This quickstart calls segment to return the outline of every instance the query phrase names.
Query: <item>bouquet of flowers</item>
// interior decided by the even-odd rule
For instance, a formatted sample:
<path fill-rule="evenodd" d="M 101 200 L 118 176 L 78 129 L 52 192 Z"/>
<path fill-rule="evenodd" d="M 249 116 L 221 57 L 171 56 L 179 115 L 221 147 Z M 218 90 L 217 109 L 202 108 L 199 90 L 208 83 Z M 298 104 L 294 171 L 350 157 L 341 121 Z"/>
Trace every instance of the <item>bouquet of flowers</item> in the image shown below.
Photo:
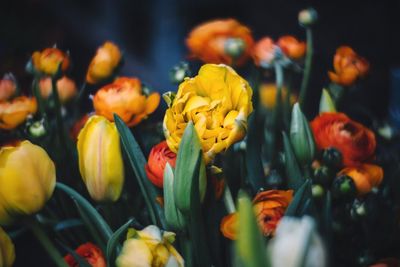
<path fill-rule="evenodd" d="M 321 91 L 319 107 L 313 107 L 309 92 L 313 71 L 313 27 L 317 21 L 317 12 L 311 8 L 299 12 L 299 23 L 305 30 L 306 40 L 302 41 L 291 35 L 281 36 L 277 41 L 267 36 L 255 42 L 249 29 L 234 19 L 213 20 L 200 25 L 189 33 L 186 41 L 190 59 L 173 67 L 169 75 L 177 90 L 162 95 L 134 76 L 123 77 L 118 74 L 123 61 L 123 53 L 115 43 L 108 41 L 98 48 L 88 68 L 85 80 L 79 87 L 69 76 L 72 55 L 55 47 L 34 52 L 25 68 L 32 77 L 31 90 L 22 90 L 13 74 L 6 74 L 0 82 L 0 242 L 0 266 L 10 266 L 25 254 L 17 245 L 30 231 L 47 253 L 46 257 L 57 267 L 76 266 L 250 266 L 294 267 L 308 266 L 399 266 L 400 165 L 396 129 L 377 119 L 365 108 L 355 103 L 351 96 L 352 91 L 362 90 L 362 80 L 369 72 L 369 62 L 348 46 L 339 46 L 333 59 L 333 68 L 326 74 L 330 81 Z M 165 102 L 162 122 L 153 114 L 159 107 L 162 98 Z"/>

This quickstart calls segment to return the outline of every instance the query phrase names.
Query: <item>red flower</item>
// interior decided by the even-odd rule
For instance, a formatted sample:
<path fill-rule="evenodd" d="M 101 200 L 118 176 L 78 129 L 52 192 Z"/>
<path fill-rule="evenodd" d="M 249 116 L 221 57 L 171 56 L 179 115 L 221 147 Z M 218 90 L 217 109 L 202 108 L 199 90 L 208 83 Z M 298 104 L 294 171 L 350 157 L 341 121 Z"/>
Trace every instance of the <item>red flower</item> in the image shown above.
<path fill-rule="evenodd" d="M 321 150 L 326 148 L 333 147 L 337 149 L 342 153 L 344 166 L 357 166 L 366 161 L 371 160 L 374 155 L 376 144 L 375 136 L 373 132 L 361 124 L 354 121 L 342 113 L 323 113 L 314 119 L 311 123 L 311 127 L 313 131 L 317 147 Z"/>
<path fill-rule="evenodd" d="M 306 43 L 298 40 L 293 36 L 287 35 L 280 37 L 277 42 L 277 45 L 281 48 L 283 53 L 288 57 L 295 60 L 301 59 L 304 55 L 306 51 Z"/>
<path fill-rule="evenodd" d="M 152 183 L 158 187 L 163 188 L 163 176 L 165 167 L 167 162 L 172 166 L 170 167 L 175 167 L 176 161 L 176 154 L 170 150 L 168 146 L 166 141 L 163 141 L 152 148 L 148 159 L 148 163 L 145 167 L 146 172 L 149 179 Z"/>
<path fill-rule="evenodd" d="M 96 267 L 106 267 L 106 264 L 104 256 L 102 252 L 98 247 L 91 243 L 86 243 L 81 245 L 74 251 L 78 254 L 78 255 L 87 261 L 91 266 Z M 79 265 L 75 259 L 72 255 L 69 254 L 64 257 L 64 259 L 70 267 L 78 267 Z"/>

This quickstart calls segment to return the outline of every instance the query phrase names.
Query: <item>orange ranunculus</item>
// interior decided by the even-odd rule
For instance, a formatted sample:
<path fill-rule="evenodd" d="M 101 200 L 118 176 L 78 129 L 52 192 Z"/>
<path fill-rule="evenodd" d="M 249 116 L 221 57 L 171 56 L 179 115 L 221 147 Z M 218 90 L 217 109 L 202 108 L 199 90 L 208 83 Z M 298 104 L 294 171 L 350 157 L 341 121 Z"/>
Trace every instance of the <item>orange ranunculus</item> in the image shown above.
<path fill-rule="evenodd" d="M 263 106 L 268 109 L 272 109 L 274 108 L 276 104 L 276 100 L 277 90 L 276 84 L 272 83 L 265 83 L 260 86 L 259 92 L 260 96 L 260 100 Z M 286 100 L 287 94 L 288 93 L 286 89 L 286 88 L 282 88 L 282 101 Z M 290 104 L 294 104 L 298 97 L 292 94 L 290 96 Z"/>
<path fill-rule="evenodd" d="M 64 76 L 60 79 L 56 81 L 57 89 L 60 101 L 63 103 L 67 102 L 69 100 L 74 97 L 77 93 L 77 89 L 76 85 L 74 81 L 65 76 Z M 52 94 L 52 82 L 50 77 L 44 77 L 46 78 L 42 78 L 39 82 L 39 86 L 40 92 L 42 97 L 46 99 Z"/>
<path fill-rule="evenodd" d="M 261 67 L 269 66 L 275 58 L 275 51 L 277 47 L 273 40 L 269 37 L 264 37 L 255 44 L 252 53 L 254 64 Z"/>
<path fill-rule="evenodd" d="M 291 59 L 296 60 L 301 59 L 304 55 L 306 51 L 306 43 L 298 40 L 295 37 L 288 35 L 284 36 L 283 36 L 278 39 L 277 44 L 282 50 L 282 51 L 285 55 Z"/>
<path fill-rule="evenodd" d="M 9 130 L 13 129 L 25 121 L 29 114 L 34 114 L 37 110 L 37 103 L 35 98 L 29 98 L 25 96 L 20 96 L 10 101 L 4 102 L 0 102 L 0 129 L 5 129 Z"/>
<path fill-rule="evenodd" d="M 5 101 L 6 101 L 12 97 L 15 93 L 17 89 L 17 87 L 15 79 L 13 75 L 11 74 L 7 74 L 3 76 L 3 77 L 0 81 L 0 102 Z"/>
<path fill-rule="evenodd" d="M 340 46 L 336 51 L 334 58 L 334 72 L 330 71 L 328 73 L 329 77 L 331 81 L 344 86 L 349 86 L 353 84 L 359 77 L 364 77 L 367 73 L 369 69 L 369 64 L 367 60 L 357 55 L 355 51 L 351 48 L 347 46 Z"/>
<path fill-rule="evenodd" d="M 276 227 L 280 220 L 283 216 L 293 197 L 293 191 L 291 190 L 283 191 L 285 190 L 269 190 L 257 194 L 253 200 L 253 205 L 258 224 L 264 236 L 269 236 L 274 234 Z M 237 223 L 238 217 L 237 213 L 233 213 L 228 215 L 223 218 L 220 227 L 221 231 L 225 237 L 234 240 L 237 235 L 236 231 L 237 227 Z"/>
<path fill-rule="evenodd" d="M 149 179 L 152 183 L 158 187 L 163 188 L 163 182 L 164 170 L 167 162 L 172 166 L 170 167 L 175 167 L 176 161 L 176 154 L 172 151 L 169 148 L 166 141 L 164 141 L 152 147 L 148 160 L 148 164 L 145 165 L 145 170 Z"/>
<path fill-rule="evenodd" d="M 93 99 L 93 103 L 96 114 L 101 115 L 113 122 L 113 114 L 116 113 L 130 127 L 136 125 L 157 109 L 160 101 L 160 93 L 154 92 L 147 96 L 143 94 L 140 80 L 136 78 L 119 77 L 112 83 L 107 85 L 98 90 Z"/>
<path fill-rule="evenodd" d="M 76 254 L 77 254 L 85 260 L 93 267 L 106 267 L 106 264 L 104 256 L 100 248 L 89 242 L 81 245 L 75 250 Z M 79 265 L 77 261 L 75 259 L 71 254 L 69 254 L 64 257 L 64 259 L 68 265 L 68 266 L 73 267 L 78 267 Z"/>
<path fill-rule="evenodd" d="M 376 144 L 375 136 L 373 132 L 361 124 L 352 120 L 343 113 L 335 113 L 327 112 L 319 115 L 311 122 L 311 126 L 314 136 L 316 144 L 318 149 L 323 150 L 331 147 L 335 148 L 341 152 L 343 159 L 343 166 L 355 166 L 366 161 L 371 160 L 374 155 Z"/>
<path fill-rule="evenodd" d="M 100 47 L 98 49 L 96 53 L 89 66 L 88 71 L 86 75 L 86 81 L 91 84 L 99 83 L 105 80 L 111 76 L 114 72 L 116 68 L 120 63 L 122 56 L 120 49 L 113 42 L 107 41 Z"/>
<path fill-rule="evenodd" d="M 359 195 L 363 195 L 371 191 L 375 187 L 379 186 L 382 181 L 384 173 L 382 168 L 376 165 L 372 164 L 363 164 L 356 167 L 348 167 L 342 170 L 338 175 L 345 175 L 349 176 L 353 180 L 356 187 Z"/>
<path fill-rule="evenodd" d="M 70 64 L 68 55 L 62 51 L 56 48 L 47 48 L 40 52 L 36 50 L 32 56 L 32 63 L 34 68 L 39 72 L 43 73 L 47 75 L 54 75 L 57 73 L 60 63 L 61 65 L 61 70 L 66 71 Z"/>
<path fill-rule="evenodd" d="M 230 65 L 234 64 L 238 66 L 243 65 L 249 57 L 254 41 L 251 35 L 251 31 L 245 26 L 233 19 L 226 19 L 224 20 L 216 20 L 204 23 L 192 30 L 187 39 L 186 43 L 190 51 L 192 56 L 201 60 L 206 63 L 222 63 Z M 226 53 L 225 49 L 226 41 L 236 39 L 243 41 L 244 45 L 243 51 L 239 57 L 235 59 L 230 55 Z"/>

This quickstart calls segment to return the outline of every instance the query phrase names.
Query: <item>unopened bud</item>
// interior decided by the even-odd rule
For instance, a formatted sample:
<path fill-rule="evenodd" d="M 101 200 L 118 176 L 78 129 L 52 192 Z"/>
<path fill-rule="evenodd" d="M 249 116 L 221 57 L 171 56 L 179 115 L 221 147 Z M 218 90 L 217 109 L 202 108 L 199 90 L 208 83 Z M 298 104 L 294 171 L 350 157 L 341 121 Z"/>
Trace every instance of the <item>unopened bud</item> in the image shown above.
<path fill-rule="evenodd" d="M 340 151 L 334 148 L 328 148 L 323 151 L 322 160 L 324 164 L 333 169 L 340 169 L 342 165 L 342 159 L 343 161 L 342 155 Z"/>
<path fill-rule="evenodd" d="M 332 191 L 333 195 L 339 198 L 345 198 L 347 199 L 355 197 L 357 191 L 354 183 L 351 177 L 350 177 L 346 175 L 343 175 L 336 178 L 333 183 L 333 187 Z"/>
<path fill-rule="evenodd" d="M 324 188 L 320 185 L 316 184 L 312 186 L 312 194 L 314 198 L 319 198 L 323 197 L 323 196 L 325 192 Z"/>
<path fill-rule="evenodd" d="M 38 138 L 44 136 L 46 133 L 47 132 L 45 127 L 43 121 L 36 121 L 29 126 L 28 130 L 30 135 L 36 138 Z"/>
<path fill-rule="evenodd" d="M 224 47 L 225 53 L 229 55 L 233 58 L 236 59 L 240 57 L 243 53 L 246 47 L 246 43 L 240 38 L 228 38 L 225 42 Z"/>
<path fill-rule="evenodd" d="M 298 17 L 299 24 L 305 27 L 308 27 L 312 25 L 316 22 L 318 18 L 318 14 L 316 10 L 313 8 L 308 8 L 299 12 Z"/>

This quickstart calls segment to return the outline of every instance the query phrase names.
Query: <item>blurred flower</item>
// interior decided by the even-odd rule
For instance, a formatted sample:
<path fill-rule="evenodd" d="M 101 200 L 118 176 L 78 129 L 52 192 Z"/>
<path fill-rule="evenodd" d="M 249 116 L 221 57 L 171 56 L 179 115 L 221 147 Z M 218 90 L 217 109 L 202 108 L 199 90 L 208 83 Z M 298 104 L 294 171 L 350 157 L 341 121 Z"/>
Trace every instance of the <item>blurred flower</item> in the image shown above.
<path fill-rule="evenodd" d="M 0 102 L 6 101 L 12 97 L 16 92 L 17 90 L 17 86 L 15 78 L 12 74 L 5 74 L 1 80 L 0 81 Z"/>
<path fill-rule="evenodd" d="M 375 136 L 373 132 L 361 124 L 354 121 L 349 118 L 343 113 L 322 113 L 311 122 L 311 127 L 313 131 L 317 147 L 320 150 L 332 147 L 338 149 L 342 154 L 344 166 L 353 166 L 372 159 L 374 155 L 376 144 Z"/>
<path fill-rule="evenodd" d="M 400 260 L 393 258 L 385 258 L 380 260 L 376 263 L 372 265 L 368 266 L 371 267 L 399 267 L 400 265 Z"/>
<path fill-rule="evenodd" d="M 70 64 L 68 55 L 62 51 L 56 48 L 47 48 L 40 52 L 35 51 L 32 56 L 32 63 L 34 68 L 37 72 L 52 76 L 56 74 L 60 66 L 61 67 L 61 71 L 65 72 L 68 68 Z"/>
<path fill-rule="evenodd" d="M 180 62 L 180 63 L 176 65 L 171 69 L 169 74 L 170 80 L 171 82 L 175 84 L 179 84 L 184 81 L 184 78 L 187 77 L 191 76 L 191 71 L 188 63 L 186 62 Z"/>
<path fill-rule="evenodd" d="M 275 106 L 276 104 L 277 88 L 275 83 L 263 83 L 260 87 L 259 91 L 260 95 L 260 99 L 263 106 L 268 109 L 272 110 Z M 286 98 L 288 93 L 286 88 L 282 88 L 281 97 L 282 95 L 282 100 L 283 102 Z M 296 95 L 291 94 L 290 97 L 290 103 L 291 105 L 295 103 L 297 99 Z"/>
<path fill-rule="evenodd" d="M 273 62 L 275 58 L 278 47 L 274 42 L 272 38 L 268 37 L 264 37 L 256 43 L 253 49 L 252 56 L 254 60 L 255 65 L 262 67 L 269 68 Z"/>
<path fill-rule="evenodd" d="M 254 42 L 249 29 L 233 19 L 226 19 L 224 20 L 216 20 L 204 23 L 193 29 L 187 38 L 186 43 L 190 51 L 192 56 L 201 60 L 206 63 L 222 63 L 230 65 L 235 65 L 239 66 L 244 64 L 249 57 Z"/>
<path fill-rule="evenodd" d="M 165 166 L 167 162 L 174 168 L 176 163 L 176 154 L 170 150 L 168 146 L 166 141 L 162 141 L 162 142 L 156 145 L 151 149 L 148 160 L 148 164 L 145 165 L 145 170 L 148 177 L 151 182 L 158 187 L 163 188 L 163 178 Z"/>
<path fill-rule="evenodd" d="M 284 190 L 268 190 L 257 194 L 253 200 L 254 209 L 257 221 L 264 236 L 269 236 L 274 235 L 276 227 L 280 220 L 283 216 L 293 197 L 293 190 L 282 191 Z M 236 212 L 228 215 L 223 218 L 220 227 L 221 231 L 225 237 L 233 240 L 236 239 L 237 234 L 236 232 L 238 216 Z"/>
<path fill-rule="evenodd" d="M 113 42 L 107 41 L 100 47 L 98 49 L 96 53 L 89 66 L 88 71 L 86 75 L 86 81 L 91 84 L 95 84 L 103 81 L 110 77 L 114 72 L 116 68 L 120 63 L 122 57 L 121 52 L 118 47 Z"/>
<path fill-rule="evenodd" d="M 312 267 L 322 267 L 327 266 L 327 258 L 325 249 L 321 238 L 318 234 L 314 220 L 311 217 L 305 216 L 301 218 L 284 217 L 280 222 L 277 228 L 275 237 L 269 242 L 268 247 L 269 257 L 271 260 L 271 267 L 295 267 L 299 266 Z"/>
<path fill-rule="evenodd" d="M 139 79 L 135 78 L 119 77 L 112 83 L 107 85 L 98 90 L 93 99 L 93 103 L 96 114 L 101 115 L 112 121 L 114 120 L 113 115 L 115 113 L 130 127 L 136 125 L 157 109 L 160 101 L 160 97 L 159 93 L 155 92 L 147 96 L 142 93 L 142 87 Z"/>
<path fill-rule="evenodd" d="M 349 86 L 353 84 L 359 77 L 364 77 L 367 73 L 369 69 L 369 64 L 367 60 L 357 55 L 355 51 L 351 48 L 347 46 L 340 46 L 336 51 L 334 58 L 334 72 L 330 71 L 328 73 L 329 77 L 331 81 L 344 86 Z"/>
<path fill-rule="evenodd" d="M 96 201 L 103 202 L 110 201 L 114 202 L 118 200 L 121 194 L 124 181 L 124 168 L 120 145 L 120 138 L 118 132 L 114 123 L 110 122 L 105 118 L 101 116 L 93 115 L 86 123 L 84 127 L 80 132 L 78 138 L 77 146 L 79 161 L 79 167 L 81 175 L 91 197 Z"/>
<path fill-rule="evenodd" d="M 170 108 L 166 111 L 163 124 L 165 137 L 170 149 L 176 153 L 184 131 L 189 121 L 193 122 L 199 136 L 204 154 L 204 158 L 206 163 L 213 159 L 215 155 L 223 151 L 234 143 L 244 138 L 247 127 L 247 118 L 253 109 L 251 100 L 252 96 L 252 90 L 248 83 L 231 68 L 225 65 L 206 64 L 202 66 L 197 76 L 186 80 L 180 84 L 177 94 Z"/>
<path fill-rule="evenodd" d="M 356 196 L 357 192 L 357 189 L 354 182 L 352 178 L 346 175 L 338 175 L 333 181 L 332 185 L 332 189 L 331 191 L 334 197 L 338 198 L 347 199 L 347 200 L 352 199 Z"/>
<path fill-rule="evenodd" d="M 37 109 L 37 103 L 35 98 L 29 98 L 25 96 L 21 96 L 13 99 L 13 100 L 5 102 L 0 102 L 0 129 L 10 130 L 15 128 L 21 124 L 27 119 L 28 115 L 36 113 Z"/>
<path fill-rule="evenodd" d="M 161 266 L 159 267 L 168 266 L 184 266 L 184 260 L 172 245 L 175 239 L 175 233 L 165 231 L 161 232 L 157 226 L 151 225 L 140 231 L 136 231 L 134 238 L 129 238 L 124 242 L 122 250 L 116 261 L 117 267 L 128 267 Z"/>
<path fill-rule="evenodd" d="M 100 248 L 89 242 L 81 245 L 75 250 L 76 254 L 83 258 L 90 266 L 95 267 L 106 267 L 106 264 L 104 256 Z M 69 254 L 64 257 L 64 259 L 68 265 L 68 266 L 73 267 L 78 267 L 79 265 L 77 261 L 75 259 L 71 254 Z"/>
<path fill-rule="evenodd" d="M 316 22 L 318 18 L 318 14 L 316 10 L 313 8 L 306 8 L 308 9 L 301 10 L 298 15 L 298 20 L 301 26 L 308 27 L 312 25 Z"/>
<path fill-rule="evenodd" d="M 88 119 L 93 115 L 91 114 L 84 114 L 79 120 L 75 122 L 70 130 L 70 135 L 74 141 L 78 141 L 77 140 L 79 133 L 86 123 Z"/>
<path fill-rule="evenodd" d="M 54 190 L 56 180 L 55 167 L 53 162 L 45 151 L 39 146 L 33 144 L 28 141 L 24 141 L 15 147 L 2 147 L 0 151 L 0 224 L 2 225 L 11 223 L 18 215 L 30 215 L 35 213 L 42 209 L 46 202 L 51 196 Z"/>
<path fill-rule="evenodd" d="M 45 136 L 47 133 L 46 124 L 44 119 L 40 119 L 42 120 L 35 121 L 31 123 L 28 124 L 28 132 L 31 138 L 39 138 Z"/>
<path fill-rule="evenodd" d="M 356 187 L 359 195 L 363 195 L 371 191 L 375 187 L 379 186 L 383 179 L 384 173 L 382 168 L 376 165 L 370 164 L 363 164 L 356 167 L 349 167 L 342 170 L 338 175 L 347 175 L 353 180 Z"/>
<path fill-rule="evenodd" d="M 56 85 L 58 93 L 59 98 L 62 103 L 66 102 L 72 98 L 77 94 L 77 88 L 75 82 L 69 78 L 65 76 L 61 77 L 63 78 L 58 79 Z M 52 93 L 52 81 L 50 77 L 43 77 L 39 82 L 39 87 L 41 95 L 44 99 L 48 99 L 49 97 Z"/>
<path fill-rule="evenodd" d="M 15 249 L 14 245 L 12 241 L 5 231 L 0 227 L 0 266 L 3 267 L 12 267 L 15 260 Z"/>
<path fill-rule="evenodd" d="M 303 58 L 306 51 L 306 43 L 298 40 L 295 37 L 288 35 L 284 36 L 283 36 L 278 39 L 277 44 L 282 50 L 282 51 L 285 55 L 291 59 L 296 60 Z"/>

